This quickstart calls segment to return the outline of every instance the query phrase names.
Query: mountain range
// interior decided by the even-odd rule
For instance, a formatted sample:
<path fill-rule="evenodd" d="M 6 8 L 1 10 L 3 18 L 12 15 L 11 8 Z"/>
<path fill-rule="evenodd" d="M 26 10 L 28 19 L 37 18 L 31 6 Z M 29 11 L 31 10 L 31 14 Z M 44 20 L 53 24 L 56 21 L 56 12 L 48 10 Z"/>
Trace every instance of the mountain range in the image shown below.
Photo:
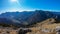
<path fill-rule="evenodd" d="M 34 23 L 40 22 L 49 18 L 53 18 L 57 20 L 57 22 L 60 21 L 60 12 L 56 12 L 48 11 L 38 10 L 34 10 L 36 11 L 28 11 L 18 12 L 20 11 L 14 12 L 8 12 L 0 14 L 0 24 L 7 24 L 11 25 L 11 24 L 15 26 L 22 26 L 36 24 Z"/>

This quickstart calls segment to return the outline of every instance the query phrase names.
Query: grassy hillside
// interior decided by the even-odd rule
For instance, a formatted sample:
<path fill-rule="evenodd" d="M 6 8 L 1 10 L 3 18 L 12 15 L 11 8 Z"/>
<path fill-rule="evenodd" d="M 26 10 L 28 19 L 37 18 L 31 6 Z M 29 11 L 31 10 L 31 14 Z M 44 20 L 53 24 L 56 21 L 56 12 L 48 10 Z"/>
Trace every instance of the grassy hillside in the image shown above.
<path fill-rule="evenodd" d="M 31 32 L 26 33 L 29 34 L 56 34 L 57 32 L 56 31 L 56 27 L 59 26 L 60 26 L 60 23 L 54 23 L 56 22 L 55 19 L 51 18 L 48 19 L 43 21 L 34 25 L 34 27 L 29 28 L 33 31 Z"/>

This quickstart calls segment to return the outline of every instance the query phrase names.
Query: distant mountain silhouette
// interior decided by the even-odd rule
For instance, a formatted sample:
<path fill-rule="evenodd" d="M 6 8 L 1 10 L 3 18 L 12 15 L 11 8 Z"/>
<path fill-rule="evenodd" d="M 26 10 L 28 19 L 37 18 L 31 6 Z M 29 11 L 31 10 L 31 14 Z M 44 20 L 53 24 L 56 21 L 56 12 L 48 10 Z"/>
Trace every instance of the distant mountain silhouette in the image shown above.
<path fill-rule="evenodd" d="M 21 12 L 10 12 L 2 13 L 0 16 L 0 23 L 8 24 L 12 24 L 18 26 L 20 26 L 31 25 L 35 23 L 40 22 L 49 18 L 54 18 L 59 19 L 56 17 L 60 17 L 60 14 L 56 13 L 58 12 L 53 12 L 40 10 L 37 10 L 28 12 L 27 11 Z"/>

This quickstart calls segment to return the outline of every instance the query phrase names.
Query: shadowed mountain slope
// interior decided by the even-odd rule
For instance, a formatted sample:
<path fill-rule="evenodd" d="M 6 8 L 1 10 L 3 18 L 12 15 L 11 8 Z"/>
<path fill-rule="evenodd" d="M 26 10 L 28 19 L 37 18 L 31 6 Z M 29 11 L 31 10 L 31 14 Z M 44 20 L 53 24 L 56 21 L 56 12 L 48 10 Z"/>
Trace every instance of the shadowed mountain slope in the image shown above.
<path fill-rule="evenodd" d="M 57 20 L 56 16 L 57 14 L 53 12 L 40 10 L 34 10 L 36 11 L 32 11 L 26 12 L 28 11 L 20 12 L 8 12 L 0 14 L 0 23 L 8 24 L 12 24 L 17 26 L 21 26 L 22 24 L 22 26 L 36 24 L 34 23 L 40 22 L 49 18 L 56 18 Z M 55 14 L 56 14 L 56 15 L 55 16 Z"/>

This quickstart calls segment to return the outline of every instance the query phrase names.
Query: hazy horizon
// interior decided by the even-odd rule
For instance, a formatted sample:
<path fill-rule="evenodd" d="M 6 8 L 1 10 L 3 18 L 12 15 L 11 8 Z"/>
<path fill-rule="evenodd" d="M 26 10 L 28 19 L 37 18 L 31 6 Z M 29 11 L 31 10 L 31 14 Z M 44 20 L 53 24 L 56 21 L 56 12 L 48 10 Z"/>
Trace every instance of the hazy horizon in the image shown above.
<path fill-rule="evenodd" d="M 16 11 L 28 11 L 41 10 L 51 11 L 55 11 L 59 12 L 60 10 L 60 0 L 0 0 L 0 13 L 8 12 L 11 11 L 11 12 Z"/>

